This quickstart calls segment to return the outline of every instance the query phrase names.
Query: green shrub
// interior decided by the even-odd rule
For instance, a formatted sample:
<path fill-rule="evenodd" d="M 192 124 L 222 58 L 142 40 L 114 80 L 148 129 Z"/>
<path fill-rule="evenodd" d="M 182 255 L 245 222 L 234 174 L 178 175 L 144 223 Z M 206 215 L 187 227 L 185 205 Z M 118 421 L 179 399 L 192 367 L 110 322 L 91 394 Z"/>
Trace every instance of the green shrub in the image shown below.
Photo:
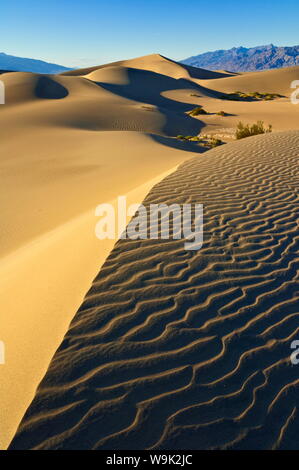
<path fill-rule="evenodd" d="M 266 96 L 265 94 L 264 100 L 267 100 L 265 101 L 270 100 L 274 100 L 275 98 L 276 97 L 271 94 L 267 94 Z"/>
<path fill-rule="evenodd" d="M 186 140 L 186 137 L 182 135 L 177 135 L 177 137 L 176 138 L 180 140 Z"/>
<path fill-rule="evenodd" d="M 224 142 L 217 138 L 213 137 L 209 137 L 205 135 L 199 136 L 189 136 L 177 135 L 177 139 L 185 141 L 193 142 L 197 142 L 204 146 L 204 147 L 213 148 L 218 146 L 224 144 Z"/>
<path fill-rule="evenodd" d="M 236 92 L 225 94 L 227 95 L 221 95 L 221 99 L 227 100 L 240 101 L 253 101 L 272 100 L 283 97 L 284 96 L 276 93 L 270 93 L 252 92 L 248 93 L 237 91 Z"/>
<path fill-rule="evenodd" d="M 201 140 L 201 145 L 205 146 L 203 147 L 214 148 L 223 144 L 226 142 L 224 142 L 218 138 L 213 137 L 203 136 Z"/>
<path fill-rule="evenodd" d="M 266 127 L 265 129 L 263 121 L 256 121 L 258 122 L 250 126 L 249 124 L 244 125 L 242 122 L 239 122 L 237 128 L 236 133 L 235 135 L 237 140 L 245 138 L 251 136 L 268 133 L 272 132 L 272 125 L 269 125 L 267 129 Z"/>
<path fill-rule="evenodd" d="M 209 143 L 211 148 L 213 148 L 221 145 L 225 143 L 224 142 L 217 138 L 211 138 Z"/>
<path fill-rule="evenodd" d="M 205 139 L 202 143 L 203 146 L 210 148 L 214 148 L 218 146 L 223 145 L 224 143 L 223 141 L 219 139 L 214 137 L 212 137 Z"/>
<path fill-rule="evenodd" d="M 221 116 L 225 117 L 223 116 L 228 116 L 226 115 L 228 114 L 223 111 L 220 111 L 216 113 L 217 115 Z"/>
<path fill-rule="evenodd" d="M 189 114 L 189 115 L 194 116 L 200 115 L 204 115 L 208 114 L 207 111 L 206 111 L 201 107 L 203 106 L 197 106 L 197 107 L 190 111 Z"/>
<path fill-rule="evenodd" d="M 199 141 L 200 139 L 200 137 L 196 136 L 186 135 L 188 136 L 181 135 L 177 135 L 176 138 L 180 140 L 189 141 Z"/>

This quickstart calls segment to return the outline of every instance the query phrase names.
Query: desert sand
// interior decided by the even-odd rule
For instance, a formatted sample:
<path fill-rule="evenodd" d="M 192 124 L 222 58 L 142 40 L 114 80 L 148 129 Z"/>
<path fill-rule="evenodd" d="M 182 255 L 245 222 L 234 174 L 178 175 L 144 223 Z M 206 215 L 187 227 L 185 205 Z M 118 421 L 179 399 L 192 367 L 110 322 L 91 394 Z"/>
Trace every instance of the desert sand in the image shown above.
<path fill-rule="evenodd" d="M 298 335 L 298 207 L 298 158 L 299 130 L 252 138 L 210 151 L 208 158 L 189 160 L 153 188 L 143 202 L 147 206 L 152 203 L 203 202 L 205 211 L 204 247 L 198 252 L 186 251 L 182 240 L 122 240 L 118 242 L 94 281 L 57 352 L 13 443 L 11 448 L 58 449 L 114 449 L 279 448 L 296 448 L 298 441 L 296 430 L 298 426 L 299 384 L 297 369 L 290 362 L 290 344 Z"/>
<path fill-rule="evenodd" d="M 182 65 L 157 54 L 50 77 L 18 72 L 0 75 L 6 86 L 7 104 L 1 108 L 2 149 L 0 190 L 2 203 L 0 329 L 6 348 L 6 364 L 0 367 L 1 448 L 6 448 L 13 438 L 11 448 L 194 448 L 251 448 L 262 442 L 265 448 L 291 448 L 295 445 L 296 405 L 296 370 L 288 362 L 290 343 L 297 332 L 298 316 L 296 304 L 298 233 L 298 154 L 299 132 L 286 130 L 298 129 L 298 108 L 289 102 L 290 82 L 298 78 L 299 67 L 274 71 L 236 75 L 223 71 L 211 72 Z M 205 205 L 205 247 L 196 254 L 183 250 L 181 241 L 139 241 L 103 242 L 94 237 L 95 207 L 127 193 L 129 202 L 184 202 L 192 200 Z M 177 141 L 176 134 L 215 133 L 234 128 L 239 120 L 250 123 L 260 120 L 273 124 L 275 133 L 234 142 L 202 154 L 204 149 L 196 144 Z M 222 94 L 238 90 L 280 93 L 285 97 L 269 102 L 236 102 L 224 100 Z M 210 114 L 193 118 L 186 113 L 201 104 Z M 225 117 L 214 115 L 221 109 L 229 115 Z M 27 408 L 27 412 L 14 440 L 14 435 Z"/>

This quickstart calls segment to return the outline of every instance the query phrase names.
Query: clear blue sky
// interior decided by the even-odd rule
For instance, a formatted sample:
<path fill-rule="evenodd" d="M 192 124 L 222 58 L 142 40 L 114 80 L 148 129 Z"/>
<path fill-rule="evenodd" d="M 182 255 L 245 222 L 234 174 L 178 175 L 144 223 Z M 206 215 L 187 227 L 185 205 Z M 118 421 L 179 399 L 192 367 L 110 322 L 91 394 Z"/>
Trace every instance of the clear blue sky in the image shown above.
<path fill-rule="evenodd" d="M 293 0 L 230 0 L 225 1 L 219 0 L 203 1 L 197 0 L 49 0 L 12 0 L 2 2 L 0 12 L 0 52 L 19 56 L 36 58 L 69 66 L 94 65 L 116 60 L 134 57 L 156 52 L 176 60 L 200 53 L 217 49 L 225 49 L 241 45 L 247 47 L 272 43 L 276 45 L 294 45 L 299 43 L 299 0 Z"/>

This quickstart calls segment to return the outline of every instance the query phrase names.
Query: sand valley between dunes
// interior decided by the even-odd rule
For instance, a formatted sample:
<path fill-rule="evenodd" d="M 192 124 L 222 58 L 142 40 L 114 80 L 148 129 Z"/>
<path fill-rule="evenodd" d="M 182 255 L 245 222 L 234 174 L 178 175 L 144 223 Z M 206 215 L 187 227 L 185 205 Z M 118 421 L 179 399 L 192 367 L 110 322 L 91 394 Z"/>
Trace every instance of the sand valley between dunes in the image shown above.
<path fill-rule="evenodd" d="M 6 345 L 6 363 L 0 367 L 0 448 L 24 449 L 249 448 L 298 448 L 298 370 L 289 361 L 291 339 L 299 339 L 298 274 L 298 205 L 299 107 L 290 103 L 290 83 L 299 78 L 299 67 L 255 73 L 234 74 L 224 71 L 209 71 L 188 67 L 156 54 L 150 56 L 49 76 L 16 72 L 1 74 L 6 87 L 6 104 L 0 108 L 1 148 L 1 206 L 2 224 L 0 250 L 0 338 Z M 116 203 L 118 195 L 127 195 L 128 203 L 202 203 L 204 207 L 204 246 L 197 254 L 183 249 L 183 240 L 98 241 L 95 235 L 95 207 L 104 202 Z M 196 143 L 179 141 L 176 135 L 229 134 L 239 121 L 251 123 L 261 120 L 274 126 L 273 134 L 252 137 L 208 151 Z M 239 90 L 246 92 L 278 93 L 283 97 L 270 101 L 230 101 L 224 96 Z M 200 104 L 209 114 L 192 117 L 187 113 Z M 216 114 L 224 109 L 225 118 Z"/>

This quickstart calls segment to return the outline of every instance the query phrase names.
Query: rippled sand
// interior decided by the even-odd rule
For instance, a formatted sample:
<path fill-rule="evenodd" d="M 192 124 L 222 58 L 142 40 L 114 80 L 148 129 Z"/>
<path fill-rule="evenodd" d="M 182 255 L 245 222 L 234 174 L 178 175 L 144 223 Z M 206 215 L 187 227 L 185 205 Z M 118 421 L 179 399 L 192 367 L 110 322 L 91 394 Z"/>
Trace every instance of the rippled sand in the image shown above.
<path fill-rule="evenodd" d="M 94 281 L 53 359 L 32 403 L 27 412 L 11 445 L 15 449 L 298 449 L 299 368 L 290 364 L 291 341 L 299 338 L 298 276 L 299 154 L 299 130 L 249 138 L 212 150 L 203 156 L 186 161 L 173 173 L 154 186 L 144 201 L 145 207 L 152 203 L 202 203 L 204 207 L 204 245 L 200 251 L 185 251 L 183 240 L 122 240 L 117 243 Z"/>

